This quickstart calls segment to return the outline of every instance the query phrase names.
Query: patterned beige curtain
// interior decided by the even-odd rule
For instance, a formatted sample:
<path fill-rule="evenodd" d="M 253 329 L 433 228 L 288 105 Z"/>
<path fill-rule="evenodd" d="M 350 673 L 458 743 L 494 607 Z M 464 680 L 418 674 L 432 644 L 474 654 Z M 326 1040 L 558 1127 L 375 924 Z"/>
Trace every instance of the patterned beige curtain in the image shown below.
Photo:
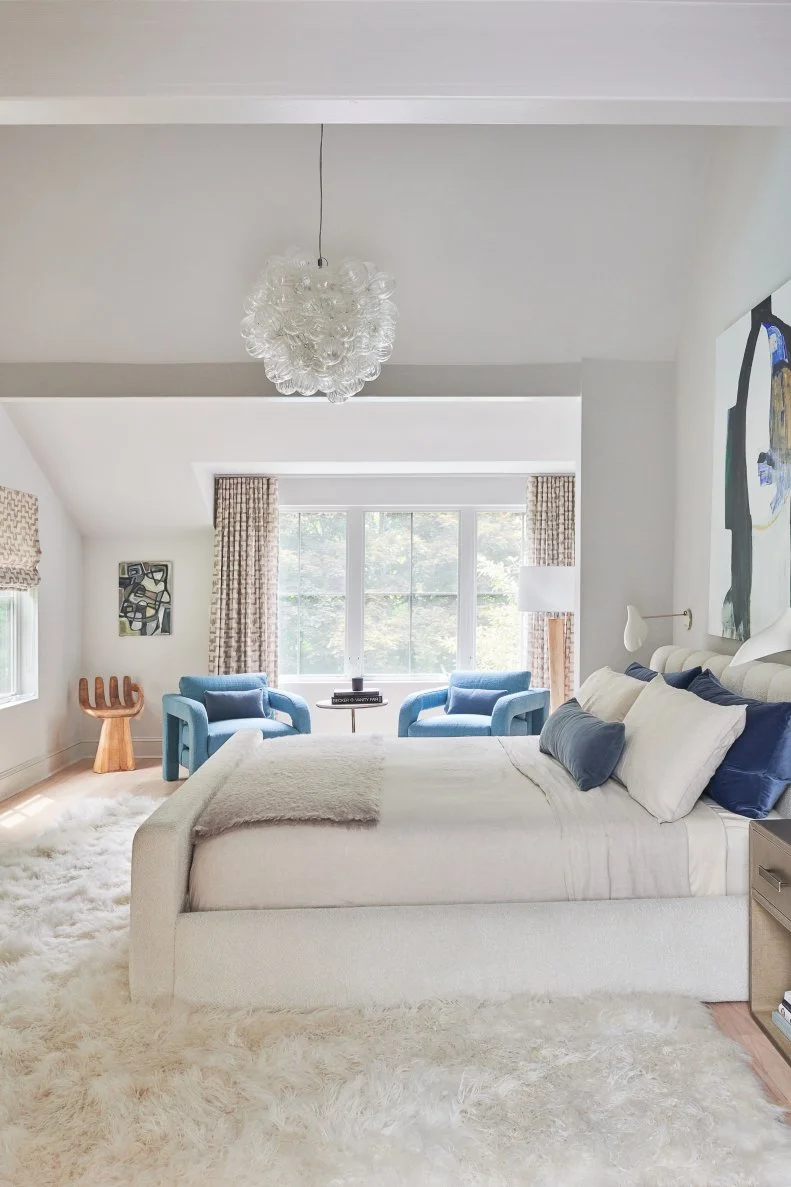
<path fill-rule="evenodd" d="M 210 672 L 218 674 L 262 672 L 267 674 L 270 686 L 276 687 L 278 675 L 278 479 L 261 476 L 224 476 L 215 478 L 215 522 L 209 665 Z"/>
<path fill-rule="evenodd" d="M 544 565 L 575 565 L 575 477 L 571 475 L 533 475 L 527 481 L 527 564 Z M 548 647 L 546 622 L 549 615 L 545 613 L 527 613 L 527 661 L 532 673 L 531 684 L 538 687 L 549 687 Z M 564 700 L 572 695 L 574 684 L 574 613 L 559 615 L 565 620 L 565 677 Z"/>
<path fill-rule="evenodd" d="M 28 590 L 38 585 L 40 580 L 38 566 L 40 554 L 38 522 L 38 499 L 34 495 L 9 488 L 0 485 L 0 590 Z"/>

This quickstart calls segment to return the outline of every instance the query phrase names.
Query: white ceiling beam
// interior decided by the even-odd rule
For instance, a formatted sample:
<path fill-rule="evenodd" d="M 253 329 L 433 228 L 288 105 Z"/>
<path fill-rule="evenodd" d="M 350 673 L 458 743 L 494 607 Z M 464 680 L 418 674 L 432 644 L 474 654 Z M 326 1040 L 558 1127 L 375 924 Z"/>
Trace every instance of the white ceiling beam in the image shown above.
<path fill-rule="evenodd" d="M 791 4 L 727 0 L 412 0 L 182 0 L 6 0 L 0 3 L 0 124 L 132 123 L 385 123 L 698 123 L 763 125 L 791 123 L 791 72 L 787 68 L 787 47 L 791 40 Z"/>

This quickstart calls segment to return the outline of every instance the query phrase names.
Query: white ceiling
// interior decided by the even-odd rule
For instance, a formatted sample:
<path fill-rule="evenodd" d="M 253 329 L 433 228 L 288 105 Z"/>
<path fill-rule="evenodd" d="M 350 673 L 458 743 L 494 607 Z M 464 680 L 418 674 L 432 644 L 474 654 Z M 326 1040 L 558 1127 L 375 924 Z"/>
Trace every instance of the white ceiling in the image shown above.
<path fill-rule="evenodd" d="M 569 361 L 582 358 L 673 359 L 701 209 L 703 181 L 713 131 L 694 128 L 635 127 L 331 126 L 325 140 L 325 256 L 363 255 L 395 274 L 401 315 L 394 364 L 508 364 Z M 317 129 L 303 126 L 127 126 L 119 127 L 0 127 L 0 362 L 202 363 L 244 361 L 238 321 L 244 297 L 266 256 L 292 245 L 314 245 L 317 216 Z"/>
<path fill-rule="evenodd" d="M 4 0 L 0 5 L 0 123 L 387 123 L 602 123 L 773 125 L 791 123 L 791 83 L 786 50 L 791 34 L 791 4 L 737 0 L 536 0 L 441 0 L 278 2 L 274 0 L 145 0 Z"/>

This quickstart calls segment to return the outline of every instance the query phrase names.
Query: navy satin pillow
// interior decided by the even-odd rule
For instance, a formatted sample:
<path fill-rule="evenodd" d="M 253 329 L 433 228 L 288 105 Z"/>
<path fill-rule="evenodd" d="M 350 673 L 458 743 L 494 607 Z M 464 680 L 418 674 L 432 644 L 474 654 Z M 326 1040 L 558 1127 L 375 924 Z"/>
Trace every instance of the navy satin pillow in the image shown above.
<path fill-rule="evenodd" d="M 679 672 L 662 672 L 663 678 L 668 685 L 677 689 L 688 690 L 693 681 L 702 674 L 702 669 L 699 665 Z M 629 665 L 625 674 L 645 682 L 650 682 L 659 673 L 636 662 Z"/>
<path fill-rule="evenodd" d="M 611 777 L 620 758 L 625 744 L 625 727 L 623 722 L 606 722 L 583 710 L 576 699 L 571 698 L 550 715 L 542 730 L 539 741 L 540 750 L 554 758 L 564 766 L 581 790 L 586 791 L 599 786 Z"/>
<path fill-rule="evenodd" d="M 209 723 L 229 720 L 251 718 L 262 718 L 266 715 L 263 701 L 264 688 L 246 690 L 206 691 L 203 696 Z"/>
<path fill-rule="evenodd" d="M 773 807 L 791 780 L 791 702 L 766 702 L 736 694 L 728 689 L 707 670 L 694 680 L 688 691 L 717 705 L 746 705 L 746 722 L 744 730 L 730 748 L 705 791 L 720 805 L 732 811 L 754 819 L 764 818 Z"/>
<path fill-rule="evenodd" d="M 507 690 L 492 690 L 480 688 L 468 688 L 455 685 L 450 685 L 449 695 L 446 712 L 450 714 L 473 714 L 487 716 L 491 716 L 497 701 L 507 694 Z"/>

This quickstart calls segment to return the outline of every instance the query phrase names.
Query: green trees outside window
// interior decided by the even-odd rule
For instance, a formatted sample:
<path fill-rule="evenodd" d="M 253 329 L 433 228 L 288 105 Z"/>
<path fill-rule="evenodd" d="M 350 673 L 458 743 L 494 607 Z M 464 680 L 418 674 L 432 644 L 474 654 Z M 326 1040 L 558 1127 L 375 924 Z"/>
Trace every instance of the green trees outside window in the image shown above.
<path fill-rule="evenodd" d="M 282 510 L 280 516 L 280 569 L 279 588 L 280 670 L 285 676 L 347 676 L 360 673 L 370 677 L 441 677 L 457 667 L 476 667 L 482 670 L 520 667 L 524 663 L 520 614 L 517 605 L 518 574 L 524 550 L 524 515 L 521 511 L 463 508 L 456 510 L 354 509 L 346 511 Z"/>

